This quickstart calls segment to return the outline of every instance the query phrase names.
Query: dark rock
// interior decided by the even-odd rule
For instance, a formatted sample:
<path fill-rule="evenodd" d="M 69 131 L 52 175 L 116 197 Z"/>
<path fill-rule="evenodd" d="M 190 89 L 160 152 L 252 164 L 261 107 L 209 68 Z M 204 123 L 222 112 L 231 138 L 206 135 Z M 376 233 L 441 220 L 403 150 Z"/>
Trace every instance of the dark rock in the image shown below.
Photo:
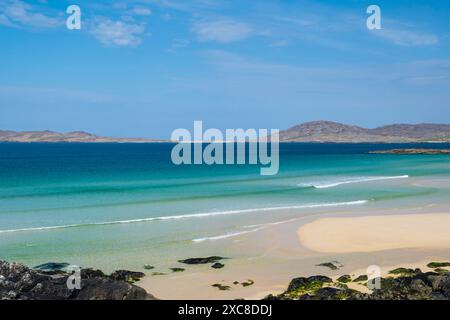
<path fill-rule="evenodd" d="M 344 275 L 340 277 L 337 280 L 338 282 L 343 283 L 347 283 L 352 281 L 351 278 L 351 276 L 349 275 Z"/>
<path fill-rule="evenodd" d="M 315 265 L 318 266 L 326 267 L 332 270 L 336 270 L 340 269 L 343 265 L 341 264 L 337 261 L 332 261 L 334 262 L 327 262 Z"/>
<path fill-rule="evenodd" d="M 174 272 L 182 272 L 186 270 L 183 268 L 178 268 L 174 267 L 176 268 L 170 268 L 170 270 L 172 270 Z"/>
<path fill-rule="evenodd" d="M 124 270 L 117 270 L 110 275 L 110 278 L 114 280 L 125 281 L 131 283 L 132 283 L 137 281 L 145 276 L 145 274 L 141 272 L 130 271 Z"/>
<path fill-rule="evenodd" d="M 225 258 L 218 256 L 210 256 L 212 257 L 198 258 L 191 258 L 183 260 L 179 260 L 180 263 L 189 264 L 201 264 L 214 263 Z"/>
<path fill-rule="evenodd" d="M 366 275 L 361 275 L 359 276 L 352 281 L 354 282 L 367 282 L 368 280 L 368 276 Z"/>
<path fill-rule="evenodd" d="M 91 268 L 88 269 L 82 269 L 81 272 L 81 277 L 84 278 L 99 278 L 107 276 L 100 270 L 89 269 Z"/>
<path fill-rule="evenodd" d="M 414 269 L 406 268 L 397 268 L 388 272 L 390 273 L 388 274 L 399 275 L 412 275 L 416 272 L 415 271 Z"/>
<path fill-rule="evenodd" d="M 331 284 L 331 279 L 321 276 L 306 278 L 297 278 L 292 280 L 287 290 L 283 293 L 277 296 L 272 295 L 264 298 L 268 300 L 291 300 L 295 299 L 304 300 L 450 300 L 450 273 L 446 272 L 444 273 L 430 272 L 424 273 L 419 269 L 406 269 L 402 268 L 394 272 L 398 277 L 380 278 L 380 288 L 375 290 L 370 294 L 365 294 L 348 288 L 343 283 L 334 284 L 336 287 L 326 286 L 327 282 Z M 360 276 L 353 282 L 366 281 L 366 276 Z"/>
<path fill-rule="evenodd" d="M 67 285 L 67 281 L 70 274 L 66 273 L 60 273 L 57 275 L 50 275 L 37 270 L 30 269 L 22 264 L 4 262 L 0 260 L 0 299 L 35 300 L 108 300 L 156 299 L 143 289 L 123 281 L 117 280 L 105 275 L 100 270 L 85 269 L 81 270 L 81 289 L 69 289 Z"/>
<path fill-rule="evenodd" d="M 441 268 L 437 268 L 433 270 L 435 271 L 434 272 L 441 274 L 444 273 L 449 273 L 450 271 L 446 269 Z"/>
<path fill-rule="evenodd" d="M 309 294 L 299 297 L 299 300 L 347 300 L 351 299 L 356 291 L 348 289 L 343 289 L 328 287 L 324 287 L 326 288 L 321 288 L 317 290 L 314 294 L 315 295 L 309 295 Z"/>
<path fill-rule="evenodd" d="M 254 281 L 252 280 L 246 280 L 248 281 L 244 282 L 241 283 L 243 287 L 247 287 L 253 285 L 254 283 Z"/>
<path fill-rule="evenodd" d="M 324 276 L 313 276 L 308 278 L 302 277 L 293 279 L 289 285 L 288 290 L 281 295 L 282 298 L 297 299 L 301 296 L 314 294 L 316 290 L 322 288 L 324 284 L 328 283 L 332 283 L 332 279 L 328 277 Z"/>
<path fill-rule="evenodd" d="M 215 287 L 222 291 L 227 291 L 231 289 L 231 287 L 226 285 L 218 284 L 213 284 L 212 287 Z"/>
<path fill-rule="evenodd" d="M 318 275 L 320 276 L 312 276 L 307 278 L 303 277 L 296 278 L 291 281 L 289 285 L 287 290 L 288 292 L 297 290 L 301 289 L 305 290 L 309 290 L 315 288 L 320 288 L 325 283 L 332 283 L 332 279 L 328 277 Z"/>
<path fill-rule="evenodd" d="M 450 262 L 432 262 L 427 265 L 428 267 L 433 269 L 435 268 L 450 267 Z"/>
<path fill-rule="evenodd" d="M 220 269 L 224 267 L 225 265 L 221 263 L 217 262 L 215 263 L 210 267 L 217 269 Z"/>
<path fill-rule="evenodd" d="M 67 268 L 69 265 L 69 263 L 62 263 L 48 262 L 50 263 L 45 263 L 34 267 L 33 269 L 50 274 L 57 274 L 63 272 L 65 272 Z"/>

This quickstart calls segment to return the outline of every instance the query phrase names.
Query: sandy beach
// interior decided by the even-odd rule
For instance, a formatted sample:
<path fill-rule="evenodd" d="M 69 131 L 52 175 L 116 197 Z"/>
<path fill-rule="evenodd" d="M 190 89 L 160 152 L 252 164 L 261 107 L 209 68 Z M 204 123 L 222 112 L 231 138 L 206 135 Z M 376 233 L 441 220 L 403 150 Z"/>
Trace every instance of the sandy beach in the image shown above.
<path fill-rule="evenodd" d="M 271 293 L 275 294 L 283 292 L 293 278 L 302 276 L 325 275 L 335 279 L 341 275 L 348 274 L 354 277 L 364 274 L 369 265 L 379 265 L 384 276 L 391 270 L 398 267 L 418 267 L 425 271 L 430 271 L 426 266 L 431 261 L 450 261 L 450 236 L 448 232 L 450 224 L 450 209 L 445 206 L 427 206 L 425 207 L 386 209 L 372 209 L 363 211 L 333 211 L 323 212 L 318 215 L 305 216 L 283 223 L 275 224 L 260 231 L 217 242 L 213 245 L 232 253 L 231 259 L 224 261 L 226 267 L 216 271 L 206 265 L 186 267 L 186 271 L 162 276 L 147 276 L 138 284 L 161 299 L 179 299 L 187 296 L 191 299 L 260 299 Z M 335 271 L 318 265 L 329 261 L 339 261 L 341 267 Z M 229 286 L 229 290 L 221 291 L 211 285 L 216 283 Z M 245 287 L 241 283 L 250 279 L 254 281 L 254 285 Z"/>
<path fill-rule="evenodd" d="M 371 252 L 386 250 L 413 248 L 450 248 L 450 213 L 441 214 L 418 214 L 412 215 L 378 216 L 343 218 L 332 218 L 320 219 L 301 227 L 298 231 L 299 239 L 302 245 L 309 249 L 317 252 L 334 253 Z"/>

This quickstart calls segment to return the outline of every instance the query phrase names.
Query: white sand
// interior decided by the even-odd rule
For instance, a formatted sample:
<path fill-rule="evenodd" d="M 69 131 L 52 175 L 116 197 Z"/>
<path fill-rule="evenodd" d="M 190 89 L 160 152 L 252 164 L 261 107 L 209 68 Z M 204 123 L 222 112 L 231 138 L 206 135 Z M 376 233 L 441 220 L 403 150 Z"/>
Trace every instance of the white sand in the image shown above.
<path fill-rule="evenodd" d="M 320 219 L 302 226 L 298 231 L 298 236 L 302 245 L 313 251 L 324 253 L 338 253 L 371 252 L 396 249 L 417 248 L 450 248 L 450 214 L 427 214 L 359 217 L 343 218 L 328 218 Z"/>

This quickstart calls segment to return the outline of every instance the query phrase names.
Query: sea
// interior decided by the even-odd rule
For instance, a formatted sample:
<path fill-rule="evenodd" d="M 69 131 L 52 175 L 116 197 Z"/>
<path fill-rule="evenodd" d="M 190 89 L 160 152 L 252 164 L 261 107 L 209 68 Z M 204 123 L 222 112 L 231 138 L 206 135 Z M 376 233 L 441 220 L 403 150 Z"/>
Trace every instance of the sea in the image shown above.
<path fill-rule="evenodd" d="M 448 155 L 404 155 L 370 154 L 369 151 L 399 148 L 450 148 L 450 144 L 339 144 L 317 143 L 281 143 L 280 148 L 280 171 L 275 176 L 260 176 L 260 165 L 173 165 L 170 154 L 174 144 L 166 143 L 97 143 L 0 143 L 0 260 L 17 261 L 32 266 L 48 262 L 62 262 L 109 271 L 121 268 L 142 271 L 145 264 L 167 265 L 179 259 L 216 253 L 220 255 L 221 244 L 253 232 L 257 232 L 266 226 L 307 214 L 320 214 L 324 209 L 344 211 L 355 207 L 362 212 L 374 208 L 387 208 L 428 205 L 449 202 L 450 188 L 416 183 L 430 179 L 450 179 L 450 159 Z M 210 252 L 211 242 L 217 252 Z"/>

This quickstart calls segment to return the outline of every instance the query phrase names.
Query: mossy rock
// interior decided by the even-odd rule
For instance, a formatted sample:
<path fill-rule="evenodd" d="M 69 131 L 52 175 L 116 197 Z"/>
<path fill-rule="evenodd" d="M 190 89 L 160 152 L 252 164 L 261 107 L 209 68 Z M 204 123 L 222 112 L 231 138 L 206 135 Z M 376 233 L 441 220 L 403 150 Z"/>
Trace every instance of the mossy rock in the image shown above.
<path fill-rule="evenodd" d="M 446 269 L 441 268 L 438 268 L 434 269 L 434 273 L 435 272 L 439 274 L 443 274 L 450 273 L 450 271 Z"/>
<path fill-rule="evenodd" d="M 302 277 L 293 279 L 289 285 L 288 289 L 285 294 L 291 298 L 297 298 L 303 295 L 308 294 L 314 294 L 318 289 L 322 288 L 324 284 L 333 282 L 331 278 L 324 276 L 311 276 L 313 277 L 306 278 Z"/>
<path fill-rule="evenodd" d="M 347 283 L 352 281 L 351 276 L 349 275 L 344 275 L 340 277 L 337 280 L 338 282 L 343 283 Z"/>
<path fill-rule="evenodd" d="M 339 282 L 335 284 L 336 287 L 342 289 L 349 289 L 347 285 L 344 283 L 339 283 Z"/>
<path fill-rule="evenodd" d="M 215 269 L 220 269 L 224 267 L 225 265 L 219 262 L 215 262 L 217 263 L 214 263 L 211 267 Z"/>
<path fill-rule="evenodd" d="M 154 272 L 150 275 L 153 276 L 158 276 L 167 275 L 165 273 L 155 272 Z"/>
<path fill-rule="evenodd" d="M 326 263 L 322 263 L 315 265 L 317 266 L 326 267 L 332 270 L 338 270 L 341 266 L 342 265 L 338 262 L 324 262 Z M 339 265 L 335 265 L 337 264 L 339 263 Z"/>
<path fill-rule="evenodd" d="M 368 276 L 366 275 L 361 275 L 359 276 L 352 281 L 354 282 L 367 282 L 368 280 Z"/>
<path fill-rule="evenodd" d="M 390 273 L 388 274 L 398 275 L 409 276 L 414 274 L 415 272 L 415 270 L 408 268 L 397 268 L 388 272 Z"/>
<path fill-rule="evenodd" d="M 174 267 L 175 268 L 171 268 L 169 269 L 173 272 L 182 272 L 186 270 L 184 268 L 180 268 Z"/>
<path fill-rule="evenodd" d="M 427 267 L 432 268 L 432 269 L 446 267 L 450 267 L 450 262 L 432 262 L 428 264 Z"/>
<path fill-rule="evenodd" d="M 149 270 L 151 270 L 155 268 L 154 266 L 147 264 L 145 264 L 144 267 L 144 269 Z"/>

